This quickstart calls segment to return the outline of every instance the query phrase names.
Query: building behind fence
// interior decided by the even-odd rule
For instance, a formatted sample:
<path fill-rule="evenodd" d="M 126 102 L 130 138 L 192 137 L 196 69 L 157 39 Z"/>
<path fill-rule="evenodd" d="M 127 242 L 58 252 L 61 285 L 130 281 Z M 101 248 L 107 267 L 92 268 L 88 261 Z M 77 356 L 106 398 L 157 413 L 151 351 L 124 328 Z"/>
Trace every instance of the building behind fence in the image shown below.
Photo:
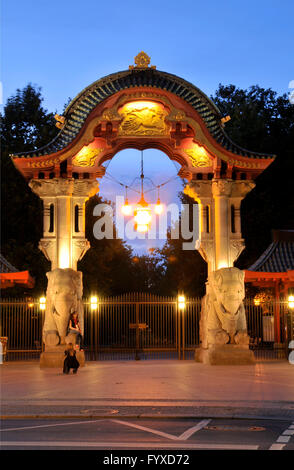
<path fill-rule="evenodd" d="M 89 300 L 84 302 L 84 322 L 85 328 L 84 347 L 87 360 L 99 360 L 116 359 L 120 360 L 141 359 L 193 359 L 195 348 L 200 345 L 199 324 L 201 305 L 201 298 L 187 298 L 184 310 L 178 309 L 177 297 L 165 297 L 143 293 L 133 293 L 115 297 L 99 298 L 95 304 Z M 38 299 L 6 299 L 1 301 L 1 326 L 0 335 L 4 346 L 6 342 L 5 360 L 28 360 L 39 359 L 43 347 L 42 338 L 42 329 L 45 312 Z M 256 357 L 262 359 L 279 359 L 288 357 L 288 344 L 294 337 L 294 326 L 293 311 L 289 309 L 287 303 L 280 302 L 278 310 L 273 302 L 265 313 L 261 306 L 256 306 L 252 299 L 246 299 L 245 305 L 250 346 L 255 352 Z M 275 311 L 279 311 L 279 319 L 275 318 Z"/>

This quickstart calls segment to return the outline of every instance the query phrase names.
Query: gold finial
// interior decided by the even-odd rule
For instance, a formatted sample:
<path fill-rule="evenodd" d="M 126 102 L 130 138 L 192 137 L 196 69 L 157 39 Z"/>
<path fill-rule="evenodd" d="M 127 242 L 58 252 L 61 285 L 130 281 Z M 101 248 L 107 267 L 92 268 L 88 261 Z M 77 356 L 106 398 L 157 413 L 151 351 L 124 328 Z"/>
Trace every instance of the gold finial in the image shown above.
<path fill-rule="evenodd" d="M 130 65 L 129 68 L 131 70 L 135 68 L 144 68 L 144 69 L 149 67 L 150 61 L 151 60 L 150 58 L 145 52 L 141 51 L 135 58 L 134 60 L 136 65 Z M 150 66 L 150 68 L 155 69 L 156 69 L 156 66 Z"/>

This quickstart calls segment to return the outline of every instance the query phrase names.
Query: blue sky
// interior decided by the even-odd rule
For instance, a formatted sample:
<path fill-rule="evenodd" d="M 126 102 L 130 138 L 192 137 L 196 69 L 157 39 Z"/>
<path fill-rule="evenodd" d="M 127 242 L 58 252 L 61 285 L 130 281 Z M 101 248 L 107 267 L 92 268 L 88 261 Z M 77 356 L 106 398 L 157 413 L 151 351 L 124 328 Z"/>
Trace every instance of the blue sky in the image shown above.
<path fill-rule="evenodd" d="M 137 53 L 143 50 L 151 56 L 151 63 L 161 70 L 176 74 L 193 83 L 210 96 L 217 88 L 219 83 L 226 84 L 232 83 L 242 88 L 255 84 L 276 90 L 279 94 L 288 93 L 289 82 L 294 79 L 294 35 L 293 31 L 294 1 L 251 0 L 243 1 L 235 0 L 211 1 L 187 0 L 150 0 L 143 2 L 130 0 L 109 2 L 97 0 L 2 0 L 1 75 L 4 102 L 18 88 L 22 88 L 29 82 L 41 86 L 44 97 L 44 106 L 50 111 L 62 113 L 64 104 L 69 97 L 73 99 L 80 91 L 101 77 L 117 71 L 127 69 Z M 158 164 L 157 175 L 175 171 L 173 163 L 164 158 Z M 127 157 L 126 153 L 114 169 L 114 159 L 111 165 L 116 177 L 123 177 Z M 179 180 L 171 189 L 175 193 L 182 187 Z M 106 194 L 109 189 L 104 181 L 104 186 Z M 158 155 L 153 159 L 158 161 Z"/>

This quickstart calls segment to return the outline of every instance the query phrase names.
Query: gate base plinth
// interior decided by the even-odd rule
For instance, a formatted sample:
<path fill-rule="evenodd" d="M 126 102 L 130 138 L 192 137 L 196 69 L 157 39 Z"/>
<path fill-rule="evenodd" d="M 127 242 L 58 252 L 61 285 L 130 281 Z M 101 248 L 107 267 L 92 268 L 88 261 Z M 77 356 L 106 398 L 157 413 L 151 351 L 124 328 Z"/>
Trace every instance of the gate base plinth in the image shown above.
<path fill-rule="evenodd" d="M 227 344 L 229 345 L 213 346 L 208 349 L 198 348 L 195 351 L 195 361 L 210 365 L 246 365 L 255 364 L 255 359 L 253 351 L 249 350 L 248 346 L 244 347 L 237 345 L 231 344 Z"/>
<path fill-rule="evenodd" d="M 40 368 L 58 368 L 63 369 L 64 359 L 65 359 L 64 350 L 67 348 L 64 346 L 58 347 L 44 352 L 40 356 Z M 76 351 L 76 357 L 81 367 L 85 367 L 85 356 L 84 351 Z"/>

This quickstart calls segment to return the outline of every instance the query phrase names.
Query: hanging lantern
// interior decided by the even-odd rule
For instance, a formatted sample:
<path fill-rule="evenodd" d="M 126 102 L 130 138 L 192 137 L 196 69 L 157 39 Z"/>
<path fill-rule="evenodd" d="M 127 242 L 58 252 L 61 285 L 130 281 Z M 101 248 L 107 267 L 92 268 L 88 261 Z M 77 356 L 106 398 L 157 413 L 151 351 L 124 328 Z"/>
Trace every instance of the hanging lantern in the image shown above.
<path fill-rule="evenodd" d="M 151 210 L 147 202 L 145 201 L 143 193 L 142 192 L 141 198 L 135 211 L 134 210 L 135 230 L 137 231 L 143 233 L 148 231 L 152 217 L 151 214 Z"/>
<path fill-rule="evenodd" d="M 125 202 L 121 209 L 123 214 L 123 215 L 128 216 L 130 216 L 132 213 L 132 207 L 129 203 L 127 198 L 126 197 Z"/>
<path fill-rule="evenodd" d="M 163 206 L 160 201 L 160 199 L 158 199 L 156 204 L 155 205 L 154 210 L 157 215 L 158 215 L 162 214 L 163 210 Z"/>

